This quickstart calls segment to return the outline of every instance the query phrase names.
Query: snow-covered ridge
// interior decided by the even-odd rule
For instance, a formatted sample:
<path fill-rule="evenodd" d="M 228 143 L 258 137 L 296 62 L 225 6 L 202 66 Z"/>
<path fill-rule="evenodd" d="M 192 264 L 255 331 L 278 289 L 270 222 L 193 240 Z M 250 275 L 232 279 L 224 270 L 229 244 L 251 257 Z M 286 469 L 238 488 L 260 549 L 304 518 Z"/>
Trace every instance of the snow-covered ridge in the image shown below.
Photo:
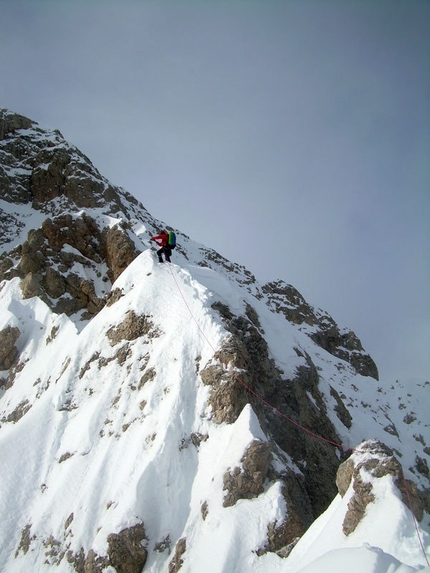
<path fill-rule="evenodd" d="M 245 269 L 176 230 L 179 240 L 170 265 L 159 265 L 151 238 L 164 223 L 156 220 L 128 193 L 109 184 L 77 150 L 73 151 L 57 132 L 47 132 L 8 113 L 0 117 L 0 157 L 6 157 L 8 182 L 0 198 L 6 239 L 0 261 L 0 366 L 0 458 L 4 467 L 0 479 L 0 571 L 93 571 L 209 572 L 258 571 L 323 573 L 357 569 L 361 573 L 404 573 L 422 569 L 427 563 L 419 541 L 428 552 L 428 506 L 420 492 L 428 488 L 429 433 L 426 412 L 429 384 L 415 388 L 389 387 L 368 375 L 366 354 L 356 336 L 338 327 L 332 317 L 308 304 L 294 288 L 280 281 L 263 286 Z M 267 402 L 315 432 L 356 451 L 347 463 L 353 477 L 336 496 L 335 474 L 346 454 L 294 428 L 237 383 L 236 375 Z M 382 458 L 392 467 L 390 450 L 374 448 L 372 438 L 391 447 L 404 469 L 419 521 L 418 531 L 393 475 L 374 476 L 360 464 Z M 373 495 L 351 532 L 345 533 L 345 520 L 362 479 Z M 13 153 L 18 147 L 29 171 L 12 176 Z M 32 185 L 34 169 L 54 174 L 52 180 L 41 178 L 35 201 Z M 54 151 L 51 162 L 42 161 L 46 149 Z"/>

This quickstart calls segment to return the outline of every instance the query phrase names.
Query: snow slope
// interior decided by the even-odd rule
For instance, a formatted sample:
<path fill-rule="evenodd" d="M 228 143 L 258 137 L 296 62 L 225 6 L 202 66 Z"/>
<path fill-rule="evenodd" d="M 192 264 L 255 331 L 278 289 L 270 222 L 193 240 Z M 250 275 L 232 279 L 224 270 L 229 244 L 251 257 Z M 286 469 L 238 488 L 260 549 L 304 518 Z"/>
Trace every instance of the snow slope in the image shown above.
<path fill-rule="evenodd" d="M 348 498 L 337 498 L 323 516 L 309 530 L 286 561 L 271 553 L 258 557 L 255 551 L 264 545 L 267 524 L 282 519 L 286 510 L 279 484 L 274 484 L 255 500 L 240 500 L 234 507 L 223 508 L 222 480 L 225 470 L 238 464 L 246 447 L 253 439 L 266 440 L 251 406 L 246 407 L 235 424 L 213 425 L 206 405 L 207 391 L 196 374 L 196 362 L 206 363 L 227 333 L 209 304 L 215 298 L 229 301 L 230 307 L 239 310 L 243 303 L 233 282 L 206 268 L 159 265 L 150 249 L 145 251 L 127 269 L 113 286 L 122 289 L 125 295 L 111 307 L 106 307 L 79 332 L 67 317 L 53 315 L 40 299 L 22 300 L 17 278 L 4 286 L 1 294 L 2 322 L 26 327 L 20 340 L 23 356 L 30 360 L 3 398 L 11 409 L 26 401 L 33 406 L 17 424 L 2 424 L 0 436 L 0 459 L 7 461 L 2 472 L 0 494 L 2 519 L 0 523 L 2 571 L 46 570 L 71 571 L 68 561 L 43 546 L 13 555 L 20 543 L 20 534 L 30 523 L 32 536 L 66 542 L 70 552 L 93 549 L 99 554 L 106 554 L 106 536 L 144 519 L 148 548 L 167 546 L 186 536 L 188 555 L 181 570 L 185 572 L 282 571 L 325 572 L 344 571 L 356 562 L 360 573 L 411 572 L 425 565 L 409 510 L 400 502 L 393 486 L 386 482 L 380 499 L 353 535 L 346 539 L 340 528 Z M 150 316 L 159 335 L 131 340 L 123 364 L 116 345 L 112 347 L 106 334 L 129 311 Z M 256 305 L 265 330 L 273 334 L 272 350 L 280 353 L 279 363 L 293 369 L 298 359 L 276 347 L 279 316 Z M 283 348 L 299 344 L 310 350 L 309 338 L 291 326 L 284 331 Z M 144 571 L 166 571 L 166 552 L 151 550 Z M 156 374 L 139 389 L 139 379 L 153 367 Z M 333 378 L 329 358 L 324 356 L 324 375 Z M 192 444 L 192 435 L 208 436 L 197 448 Z M 209 508 L 207 519 L 202 517 L 202 504 Z M 68 527 L 64 527 L 69 516 L 74 516 Z M 429 536 L 421 530 L 428 547 Z"/>

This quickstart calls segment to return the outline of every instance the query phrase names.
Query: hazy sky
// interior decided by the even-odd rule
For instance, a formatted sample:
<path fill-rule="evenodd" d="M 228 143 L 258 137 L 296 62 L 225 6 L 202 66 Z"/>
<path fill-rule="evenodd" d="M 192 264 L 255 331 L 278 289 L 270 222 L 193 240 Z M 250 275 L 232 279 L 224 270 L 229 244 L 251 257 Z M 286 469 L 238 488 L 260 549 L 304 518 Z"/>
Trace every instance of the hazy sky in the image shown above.
<path fill-rule="evenodd" d="M 426 0 L 259 0 L 98 0 L 90 1 L 0 0 L 0 105 L 61 131 L 67 140 L 83 151 L 106 177 L 139 198 L 151 214 L 246 267 L 262 281 L 280 278 L 295 286 L 311 304 L 327 310 L 341 326 L 352 328 L 377 362 L 382 379 L 430 379 L 430 2 Z"/>

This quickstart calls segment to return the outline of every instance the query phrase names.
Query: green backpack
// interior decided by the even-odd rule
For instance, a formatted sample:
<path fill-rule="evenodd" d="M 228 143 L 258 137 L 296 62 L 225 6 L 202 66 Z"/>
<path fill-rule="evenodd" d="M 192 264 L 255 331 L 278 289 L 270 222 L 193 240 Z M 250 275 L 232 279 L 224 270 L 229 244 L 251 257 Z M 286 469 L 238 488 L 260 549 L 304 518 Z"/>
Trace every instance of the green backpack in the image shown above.
<path fill-rule="evenodd" d="M 170 232 L 169 231 L 168 236 L 169 234 L 168 245 L 170 249 L 174 249 L 176 246 L 176 235 L 174 232 Z"/>

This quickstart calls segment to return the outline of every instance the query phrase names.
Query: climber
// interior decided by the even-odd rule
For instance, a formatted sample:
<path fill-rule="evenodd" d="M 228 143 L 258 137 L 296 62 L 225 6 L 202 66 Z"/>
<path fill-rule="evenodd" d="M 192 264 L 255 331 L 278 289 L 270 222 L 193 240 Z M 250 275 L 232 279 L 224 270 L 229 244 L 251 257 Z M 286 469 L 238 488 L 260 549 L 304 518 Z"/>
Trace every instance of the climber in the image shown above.
<path fill-rule="evenodd" d="M 150 239 L 153 240 L 157 243 L 157 245 L 161 247 L 157 252 L 158 258 L 160 263 L 163 263 L 162 254 L 164 253 L 166 261 L 170 263 L 170 258 L 172 251 L 169 245 L 169 235 L 164 229 L 159 230 L 159 234 Z"/>

